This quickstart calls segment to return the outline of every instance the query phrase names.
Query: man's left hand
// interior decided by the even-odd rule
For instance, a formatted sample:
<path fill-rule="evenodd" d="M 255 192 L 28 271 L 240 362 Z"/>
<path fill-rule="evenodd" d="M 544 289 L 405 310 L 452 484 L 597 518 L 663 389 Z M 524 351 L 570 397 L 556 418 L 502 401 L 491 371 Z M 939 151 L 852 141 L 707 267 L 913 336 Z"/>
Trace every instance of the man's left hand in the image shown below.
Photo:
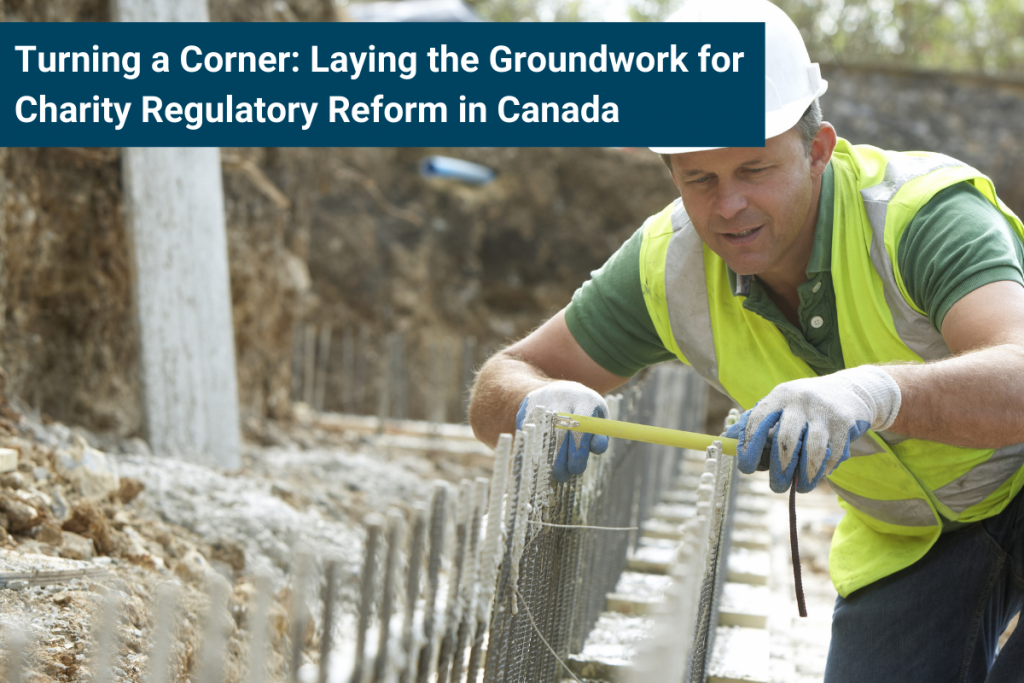
<path fill-rule="evenodd" d="M 781 493 L 789 489 L 796 477 L 797 492 L 805 493 L 813 489 L 823 476 L 827 476 L 850 456 L 849 445 L 869 429 L 884 430 L 896 419 L 901 403 L 901 392 L 895 380 L 879 367 L 867 365 L 842 371 L 822 377 L 802 379 L 783 383 L 741 416 L 739 421 L 728 429 L 726 436 L 738 439 L 737 457 L 739 469 L 747 474 L 755 472 L 771 428 L 777 424 L 778 428 L 771 447 L 770 484 L 773 491 Z"/>

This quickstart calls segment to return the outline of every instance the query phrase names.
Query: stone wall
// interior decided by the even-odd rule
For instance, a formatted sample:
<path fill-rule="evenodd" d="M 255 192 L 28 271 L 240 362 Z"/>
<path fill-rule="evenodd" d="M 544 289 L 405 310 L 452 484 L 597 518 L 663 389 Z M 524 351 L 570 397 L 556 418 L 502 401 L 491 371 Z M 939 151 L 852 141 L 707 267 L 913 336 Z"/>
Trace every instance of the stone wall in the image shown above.
<path fill-rule="evenodd" d="M 821 99 L 824 118 L 835 125 L 840 135 L 855 143 L 865 143 L 888 149 L 942 152 L 971 164 L 993 179 L 1000 197 L 1019 215 L 1024 215 L 1024 81 L 1018 82 L 977 77 L 921 72 L 829 66 L 823 69 L 823 75 L 829 82 L 829 90 Z"/>

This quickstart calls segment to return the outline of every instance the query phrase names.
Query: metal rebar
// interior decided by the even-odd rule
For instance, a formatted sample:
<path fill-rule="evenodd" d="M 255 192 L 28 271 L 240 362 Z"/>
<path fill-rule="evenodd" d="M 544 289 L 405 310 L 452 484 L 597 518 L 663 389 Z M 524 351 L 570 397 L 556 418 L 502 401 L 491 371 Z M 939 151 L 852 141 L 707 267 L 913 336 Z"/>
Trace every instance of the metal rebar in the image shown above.
<path fill-rule="evenodd" d="M 468 537 L 471 512 L 473 484 L 468 480 L 462 480 L 460 486 L 455 528 L 455 547 L 448 579 L 448 594 L 443 631 L 437 664 L 437 683 L 447 683 L 452 657 L 454 653 L 457 630 L 460 619 L 460 591 L 465 571 L 468 547 Z"/>
<path fill-rule="evenodd" d="M 301 324 L 293 325 L 292 334 L 291 378 L 290 393 L 290 399 L 296 401 L 301 400 L 302 392 L 303 354 L 305 345 L 304 328 Z"/>
<path fill-rule="evenodd" d="M 474 336 L 463 337 L 461 360 L 462 366 L 460 387 L 462 402 L 461 406 L 462 410 L 461 418 L 465 421 L 468 417 L 468 411 L 470 394 L 470 390 L 475 377 L 475 366 L 477 341 Z"/>
<path fill-rule="evenodd" d="M 441 391 L 442 376 L 439 344 L 435 341 L 431 341 L 428 346 L 428 375 L 430 379 L 428 387 L 428 403 L 426 411 L 427 421 L 434 423 L 441 423 L 445 421 L 442 415 L 443 410 L 439 398 Z"/>
<path fill-rule="evenodd" d="M 503 433 L 499 438 L 495 451 L 495 463 L 488 496 L 487 531 L 480 554 L 480 573 L 476 620 L 466 679 L 470 683 L 476 683 L 479 669 L 483 662 L 483 645 L 488 633 L 492 615 L 499 566 L 503 560 L 503 546 L 501 542 L 504 526 L 504 518 L 503 511 L 506 491 L 508 484 L 512 445 L 512 436 Z"/>
<path fill-rule="evenodd" d="M 93 673 L 92 683 L 107 683 L 113 681 L 113 669 L 117 656 L 120 639 L 118 635 L 119 600 L 115 590 L 108 590 L 100 599 L 99 617 L 96 628 L 95 649 L 90 668 Z"/>
<path fill-rule="evenodd" d="M 399 420 L 405 420 L 408 416 L 407 411 L 408 381 L 406 363 L 406 341 L 404 333 L 398 332 L 395 337 L 394 356 L 395 367 L 393 380 L 395 393 L 394 417 Z"/>
<path fill-rule="evenodd" d="M 461 683 L 465 669 L 465 652 L 471 641 L 473 628 L 476 622 L 476 606 L 480 575 L 480 555 L 483 515 L 487 505 L 488 479 L 478 478 L 474 481 L 472 512 L 469 528 L 469 536 L 465 574 L 460 591 L 461 599 L 461 618 L 458 628 L 451 675 L 451 683 Z"/>
<path fill-rule="evenodd" d="M 501 553 L 501 561 L 495 593 L 494 606 L 489 627 L 489 642 L 484 671 L 484 683 L 504 683 L 508 664 L 509 636 L 513 606 L 515 597 L 510 586 L 515 585 L 512 579 L 513 566 L 517 564 L 513 559 L 516 525 L 525 521 L 517 518 L 519 507 L 519 496 L 524 486 L 524 476 L 525 432 L 518 430 L 512 443 L 512 469 L 508 500 L 506 501 L 503 525 L 506 532 L 505 537 L 504 549 Z"/>
<path fill-rule="evenodd" d="M 330 666 L 331 653 L 334 639 L 337 563 L 334 559 L 326 562 L 324 574 L 325 582 L 323 590 L 322 625 L 322 632 L 320 644 L 320 657 L 318 673 L 318 683 L 327 683 Z"/>
<path fill-rule="evenodd" d="M 357 626 L 355 661 L 350 679 L 351 683 L 362 683 L 364 675 L 366 640 L 375 601 L 375 580 L 377 572 L 377 552 L 384 520 L 380 514 L 372 513 L 363 518 L 367 533 L 364 560 L 360 581 L 360 602 Z"/>
<path fill-rule="evenodd" d="M 316 325 L 309 323 L 304 328 L 303 386 L 302 399 L 311 409 L 313 407 L 315 376 L 316 334 Z"/>
<path fill-rule="evenodd" d="M 7 651 L 7 663 L 4 673 L 3 681 L 7 683 L 23 683 L 26 671 L 29 667 L 27 660 L 31 648 L 30 641 L 27 635 L 30 631 L 27 624 L 16 623 L 7 625 L 6 630 L 8 635 L 4 644 Z"/>
<path fill-rule="evenodd" d="M 367 409 L 366 402 L 368 379 L 368 363 L 367 354 L 370 347 L 370 335 L 369 328 L 365 325 L 361 325 L 359 329 L 358 342 L 353 351 L 354 357 L 354 393 L 353 397 L 354 407 L 353 412 L 363 414 Z"/>
<path fill-rule="evenodd" d="M 378 430 L 382 433 L 386 421 L 391 417 L 392 407 L 392 395 L 395 389 L 394 376 L 393 347 L 394 333 L 387 336 L 378 379 L 378 407 L 377 411 L 379 423 Z"/>
<path fill-rule="evenodd" d="M 157 594 L 156 609 L 154 617 L 154 645 L 152 653 L 149 658 L 149 670 L 145 680 L 149 683 L 170 683 L 171 672 L 170 667 L 176 628 L 176 614 L 178 595 L 178 589 L 174 583 L 164 582 L 158 587 Z"/>
<path fill-rule="evenodd" d="M 344 413 L 355 413 L 354 398 L 355 366 L 355 341 L 352 326 L 344 326 L 342 334 L 342 346 L 341 397 L 341 408 Z"/>
<path fill-rule="evenodd" d="M 330 324 L 324 324 L 320 329 L 317 354 L 316 358 L 317 362 L 314 390 L 313 407 L 318 411 L 322 411 L 324 407 L 324 400 L 328 376 L 332 328 Z"/>
<path fill-rule="evenodd" d="M 209 601 L 204 617 L 203 640 L 199 656 L 198 673 L 195 683 L 220 683 L 224 682 L 225 663 L 230 615 L 227 605 L 231 589 L 227 580 L 212 571 L 207 577 L 206 593 Z"/>
<path fill-rule="evenodd" d="M 270 648 L 269 617 L 272 587 L 270 579 L 265 575 L 257 575 L 254 580 L 255 594 L 255 602 L 248 624 L 250 631 L 248 673 L 246 679 L 248 683 L 266 683 L 269 679 L 266 653 Z"/>
<path fill-rule="evenodd" d="M 441 561 L 444 545 L 444 540 L 447 512 L 447 502 L 448 484 L 439 480 L 435 484 L 429 529 L 429 550 L 427 566 L 427 577 L 423 621 L 423 644 L 420 650 L 416 678 L 417 683 L 426 683 L 430 675 L 435 643 L 436 603 L 439 587 Z"/>
<path fill-rule="evenodd" d="M 427 519 L 426 509 L 418 503 L 414 508 L 406 590 L 405 611 L 402 635 L 402 649 L 404 656 L 404 664 L 399 673 L 399 683 L 409 683 L 415 676 L 417 660 L 414 654 L 415 641 L 414 636 L 414 619 L 417 600 L 420 592 L 420 576 L 422 568 L 426 537 Z"/>
<path fill-rule="evenodd" d="M 309 621 L 309 613 L 306 598 L 306 593 L 310 569 L 311 559 L 307 553 L 301 552 L 296 555 L 292 579 L 292 590 L 290 610 L 291 627 L 290 631 L 291 641 L 291 649 L 289 661 L 289 680 L 293 683 L 298 683 L 304 645 L 306 628 Z"/>
<path fill-rule="evenodd" d="M 374 683 L 384 683 L 387 677 L 388 665 L 391 661 L 390 652 L 391 623 L 394 610 L 394 600 L 401 546 L 404 539 L 405 521 L 400 511 L 391 508 L 387 516 L 387 545 L 379 624 L 379 633 L 378 644 L 372 679 Z"/>

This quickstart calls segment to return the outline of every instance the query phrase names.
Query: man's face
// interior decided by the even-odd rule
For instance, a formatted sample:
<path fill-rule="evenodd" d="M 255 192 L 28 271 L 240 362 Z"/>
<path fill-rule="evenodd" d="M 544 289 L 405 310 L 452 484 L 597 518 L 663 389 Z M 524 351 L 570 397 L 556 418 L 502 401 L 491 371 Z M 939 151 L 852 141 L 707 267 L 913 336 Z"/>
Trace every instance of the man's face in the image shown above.
<path fill-rule="evenodd" d="M 767 274 L 783 269 L 799 268 L 801 258 L 808 259 L 813 239 L 815 213 L 812 206 L 817 197 L 815 167 L 811 168 L 814 151 L 808 156 L 796 129 L 767 140 L 764 148 L 729 148 L 672 155 L 670 159 L 673 178 L 680 192 L 686 211 L 700 237 L 735 272 L 746 275 Z"/>

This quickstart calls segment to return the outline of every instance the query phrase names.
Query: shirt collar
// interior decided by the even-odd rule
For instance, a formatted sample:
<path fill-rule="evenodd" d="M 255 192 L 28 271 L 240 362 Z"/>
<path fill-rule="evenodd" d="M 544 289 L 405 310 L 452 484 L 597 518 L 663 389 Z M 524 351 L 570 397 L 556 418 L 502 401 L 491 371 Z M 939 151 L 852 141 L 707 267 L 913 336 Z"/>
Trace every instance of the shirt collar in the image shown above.
<path fill-rule="evenodd" d="M 815 235 L 806 272 L 809 277 L 821 272 L 830 271 L 831 267 L 834 197 L 834 174 L 830 161 L 823 174 L 818 209 L 818 216 L 815 228 Z M 753 276 L 747 275 L 739 275 L 727 267 L 727 271 L 731 290 L 734 296 L 749 296 Z"/>

